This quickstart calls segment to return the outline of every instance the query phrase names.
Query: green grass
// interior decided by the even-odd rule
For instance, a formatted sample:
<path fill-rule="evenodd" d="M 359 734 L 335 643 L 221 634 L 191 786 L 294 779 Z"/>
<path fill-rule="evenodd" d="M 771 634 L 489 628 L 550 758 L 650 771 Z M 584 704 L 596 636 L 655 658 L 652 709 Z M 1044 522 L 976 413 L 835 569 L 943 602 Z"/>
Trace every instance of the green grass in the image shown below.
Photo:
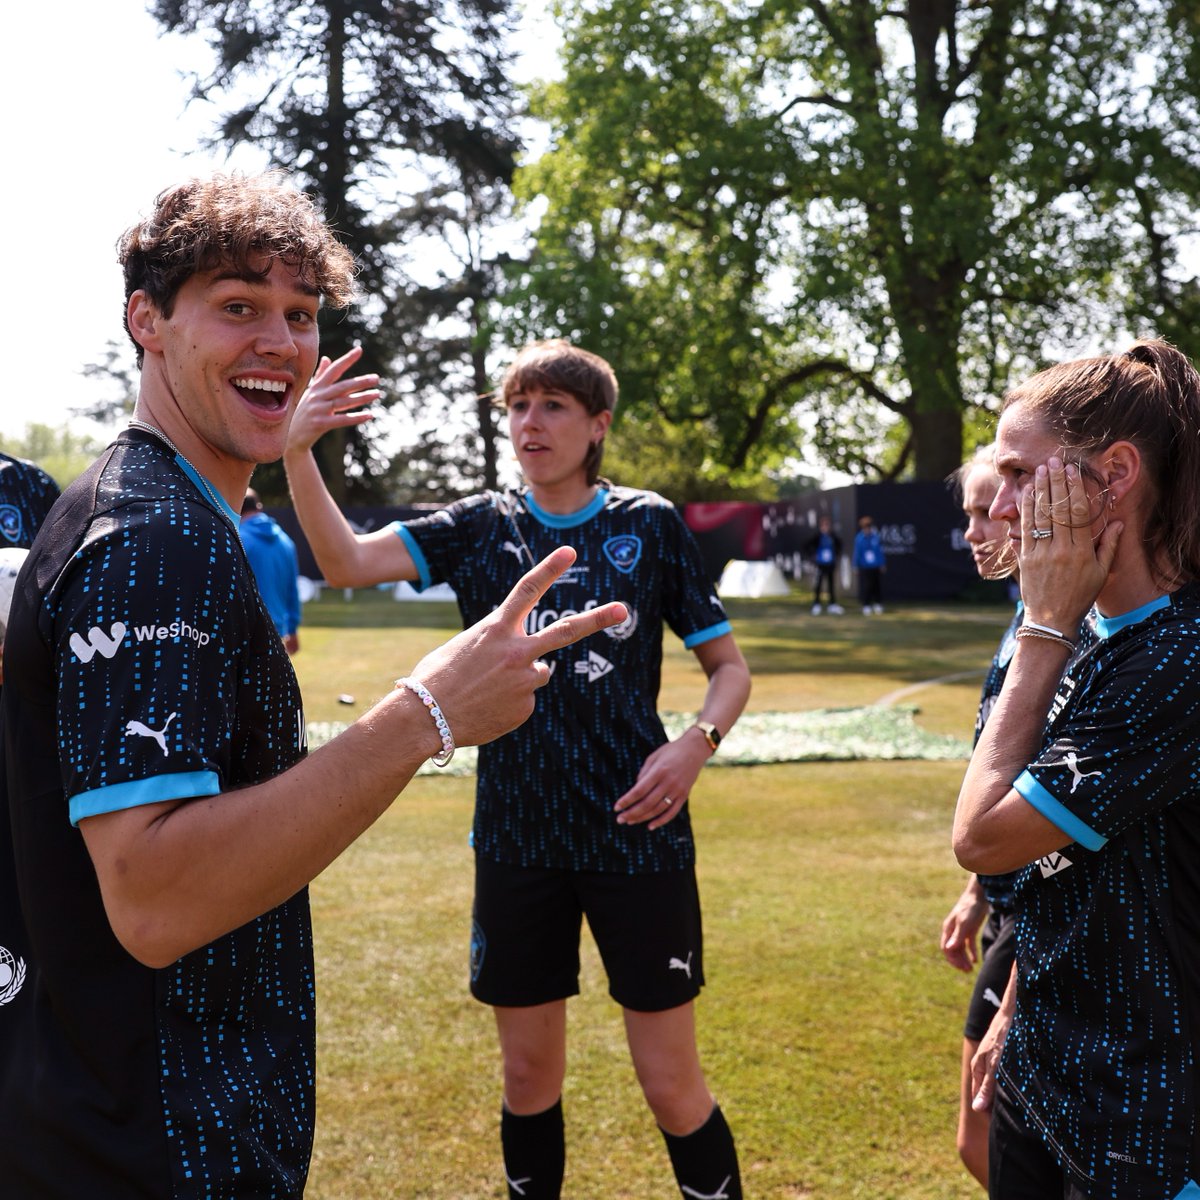
<path fill-rule="evenodd" d="M 960 1030 L 970 982 L 944 965 L 937 950 L 937 930 L 963 879 L 948 849 L 949 820 L 963 767 L 955 762 L 789 764 L 706 771 L 692 798 L 705 915 L 707 986 L 697 1006 L 702 1060 L 736 1134 L 748 1198 L 934 1200 L 982 1195 L 957 1162 L 954 1139 Z M 465 1200 L 505 1196 L 498 1149 L 499 1059 L 490 1012 L 466 994 L 472 780 L 422 778 L 312 887 L 319 981 L 318 1136 L 308 1196 L 318 1200 L 412 1197 Z M 968 737 L 983 669 L 1009 614 L 1002 608 L 910 607 L 875 617 L 812 618 L 800 601 L 733 603 L 735 629 L 755 675 L 754 709 L 769 710 L 858 705 L 932 678 L 970 671 L 972 677 L 910 693 L 926 729 Z M 619 1019 L 592 944 L 585 938 L 583 993 L 569 1008 L 567 1197 L 641 1200 L 676 1195 L 665 1152 L 633 1077 Z M 381 593 L 359 593 L 351 604 L 332 594 L 306 607 L 298 667 L 310 720 L 347 720 L 365 707 L 430 647 L 458 628 L 455 609 L 439 604 L 397 604 Z M 694 710 L 703 683 L 693 657 L 668 636 L 661 707 Z"/>

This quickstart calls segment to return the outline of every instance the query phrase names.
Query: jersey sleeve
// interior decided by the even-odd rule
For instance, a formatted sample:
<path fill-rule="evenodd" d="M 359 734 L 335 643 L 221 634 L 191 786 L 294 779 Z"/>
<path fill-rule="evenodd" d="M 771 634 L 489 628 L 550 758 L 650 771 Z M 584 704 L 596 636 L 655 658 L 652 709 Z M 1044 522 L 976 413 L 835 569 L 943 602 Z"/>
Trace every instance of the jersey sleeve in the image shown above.
<path fill-rule="evenodd" d="M 1197 650 L 1194 637 L 1174 635 L 1139 642 L 1065 704 L 1061 719 L 1051 724 L 1051 739 L 1040 755 L 1016 780 L 1013 787 L 1039 812 L 1085 849 L 1096 850 L 1133 824 L 1196 792 L 1195 764 L 1200 753 L 1200 689 L 1196 688 Z"/>
<path fill-rule="evenodd" d="M 457 502 L 428 516 L 391 524 L 390 529 L 404 541 L 419 575 L 413 586 L 418 592 L 443 581 L 455 588 L 457 576 L 469 567 L 479 549 L 477 533 L 478 521 L 482 507 L 492 505 L 489 497 L 481 495 Z"/>
<path fill-rule="evenodd" d="M 237 536 L 218 515 L 205 512 L 177 515 L 169 522 L 144 510 L 96 525 L 66 570 L 55 595 L 52 632 L 58 687 L 57 725 L 64 784 L 72 825 L 87 817 L 161 801 L 217 794 L 227 783 L 237 674 L 242 656 L 257 651 L 245 617 L 246 589 L 239 581 Z"/>
<path fill-rule="evenodd" d="M 664 619 L 689 649 L 730 633 L 732 628 L 712 582 L 708 577 L 695 539 L 675 507 L 669 507 L 664 524 L 663 567 Z"/>

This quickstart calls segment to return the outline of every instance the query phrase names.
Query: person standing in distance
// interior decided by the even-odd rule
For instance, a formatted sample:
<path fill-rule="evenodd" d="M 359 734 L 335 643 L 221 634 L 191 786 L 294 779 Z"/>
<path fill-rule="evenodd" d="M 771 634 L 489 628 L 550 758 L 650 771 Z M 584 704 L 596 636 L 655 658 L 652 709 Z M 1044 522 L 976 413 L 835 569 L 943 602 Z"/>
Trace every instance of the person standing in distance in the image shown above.
<path fill-rule="evenodd" d="M 357 354 L 321 366 L 296 415 L 285 460 L 297 513 L 326 579 L 334 586 L 361 586 L 387 580 L 451 583 L 466 623 L 487 612 L 529 562 L 569 539 L 580 557 L 530 616 L 535 629 L 559 613 L 587 611 L 604 595 L 624 601 L 630 618 L 583 647 L 548 657 L 551 679 L 528 726 L 480 751 L 473 837 L 476 870 L 471 952 L 471 992 L 494 1009 L 503 1061 L 502 1148 L 510 1198 L 552 1200 L 561 1194 L 566 1156 L 562 1093 L 566 1063 L 566 999 L 578 992 L 580 924 L 586 915 L 608 973 L 611 995 L 622 1008 L 628 1045 L 643 1093 L 660 1127 L 683 1196 L 742 1196 L 734 1138 L 705 1080 L 696 1046 L 694 1001 L 704 982 L 700 914 L 688 800 L 702 767 L 740 715 L 750 691 L 749 673 L 689 532 L 672 504 L 653 493 L 616 486 L 598 476 L 604 442 L 617 398 L 617 380 L 605 360 L 560 340 L 524 348 L 504 376 L 499 395 L 526 484 L 514 491 L 476 495 L 432 516 L 355 536 L 323 485 L 309 447 L 328 429 L 369 419 L 369 414 L 348 412 L 375 383 L 374 377 L 343 378 Z M 664 622 L 695 654 L 709 681 L 696 723 L 670 742 L 656 712 Z"/>
<path fill-rule="evenodd" d="M 859 576 L 860 599 L 864 615 L 882 614 L 882 576 L 887 567 L 882 539 L 872 517 L 866 514 L 859 519 L 853 547 L 853 560 Z"/>
<path fill-rule="evenodd" d="M 1200 1195 L 1200 1132 L 1196 1049 L 1200 1008 L 1200 791 L 1200 707 L 1196 701 L 1200 640 L 1200 527 L 1196 520 L 1200 467 L 1200 377 L 1184 355 L 1160 340 L 1138 342 L 1125 353 L 1080 360 L 1046 369 L 1005 397 L 996 439 L 996 468 L 1001 481 L 990 515 L 1009 522 L 1018 551 L 1024 617 L 1007 680 L 967 767 L 955 818 L 953 848 L 966 870 L 995 874 L 1017 869 L 1015 1015 L 1005 1037 L 991 1042 L 1002 1047 L 990 1130 L 989 1195 L 995 1200 L 1181 1200 Z M 975 1072 L 984 1077 L 995 1059 L 981 1048 Z"/>
<path fill-rule="evenodd" d="M 241 505 L 239 535 L 256 579 L 262 598 L 289 655 L 293 655 L 299 651 L 298 629 L 301 612 L 298 580 L 299 572 L 295 545 L 279 524 L 265 512 L 257 492 L 252 488 L 247 490 Z"/>
<path fill-rule="evenodd" d="M 314 1129 L 314 975 L 307 884 L 380 815 L 426 759 L 498 736 L 527 718 L 549 673 L 539 658 L 627 616 L 621 605 L 602 606 L 526 636 L 522 623 L 547 587 L 574 559 L 565 548 L 528 572 L 483 622 L 433 652 L 344 734 L 307 756 L 302 704 L 290 661 L 263 606 L 239 539 L 237 511 L 255 465 L 282 455 L 291 414 L 318 361 L 317 308 L 353 298 L 353 261 L 308 198 L 278 176 L 218 176 L 169 189 L 121 241 L 127 328 L 140 356 L 140 387 L 132 424 L 61 497 L 21 571 L 10 619 L 4 728 L 17 887 L 29 940 L 31 1001 L 0 1065 L 0 1181 L 11 1200 L 256 1197 L 299 1200 L 304 1190 Z"/>
<path fill-rule="evenodd" d="M 811 607 L 812 615 L 819 615 L 822 610 L 821 600 L 824 595 L 830 614 L 839 615 L 845 610 L 836 601 L 834 578 L 837 564 L 841 554 L 841 539 L 833 529 L 832 519 L 827 515 L 821 515 L 818 521 L 818 530 L 809 540 L 806 546 L 806 553 L 813 563 L 815 572 L 813 601 Z"/>

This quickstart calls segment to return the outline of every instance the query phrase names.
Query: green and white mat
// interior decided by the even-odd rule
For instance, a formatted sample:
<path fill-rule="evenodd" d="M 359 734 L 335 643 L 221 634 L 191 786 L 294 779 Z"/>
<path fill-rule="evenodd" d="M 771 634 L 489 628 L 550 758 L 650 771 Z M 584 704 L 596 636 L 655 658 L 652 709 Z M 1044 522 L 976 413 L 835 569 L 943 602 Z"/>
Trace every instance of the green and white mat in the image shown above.
<path fill-rule="evenodd" d="M 746 765 L 802 761 L 890 760 L 897 759 L 966 760 L 970 755 L 971 745 L 962 739 L 924 732 L 915 723 L 916 706 L 877 705 L 857 708 L 812 710 L 800 712 L 762 712 L 743 715 L 710 765 Z M 308 725 L 309 749 L 314 749 L 347 728 L 343 722 L 315 722 Z M 441 770 L 441 774 L 468 775 L 475 773 L 476 749 L 468 746 L 458 750 L 449 766 Z M 668 735 L 674 738 L 694 720 L 694 714 L 664 712 L 661 716 Z M 427 763 L 417 773 L 437 774 L 440 770 Z"/>

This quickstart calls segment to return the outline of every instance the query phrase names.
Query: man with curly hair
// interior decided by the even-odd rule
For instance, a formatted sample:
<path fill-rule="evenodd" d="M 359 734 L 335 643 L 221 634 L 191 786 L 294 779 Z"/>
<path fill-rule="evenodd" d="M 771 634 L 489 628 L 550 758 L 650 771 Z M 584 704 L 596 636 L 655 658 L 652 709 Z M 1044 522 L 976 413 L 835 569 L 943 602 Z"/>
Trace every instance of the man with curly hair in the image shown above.
<path fill-rule="evenodd" d="M 152 214 L 122 238 L 127 329 L 139 352 L 141 389 L 131 425 L 66 493 L 36 541 L 18 582 L 9 631 L 10 681 L 4 695 L 10 811 L 21 912 L 29 936 L 28 1003 L 0 1008 L 0 1027 L 13 1013 L 23 1027 L 2 1030 L 14 1050 L 0 1062 L 0 1190 L 15 1200 L 302 1196 L 314 1127 L 314 975 L 307 884 L 390 805 L 426 758 L 445 763 L 456 745 L 488 741 L 526 720 L 548 671 L 540 656 L 627 617 L 621 605 L 608 605 L 526 636 L 524 617 L 574 555 L 566 549 L 531 569 L 493 614 L 426 658 L 349 730 L 309 756 L 296 676 L 259 594 L 239 538 L 237 513 L 255 465 L 282 456 L 293 409 L 318 363 L 318 306 L 346 304 L 354 296 L 353 261 L 309 199 L 277 175 L 196 179 L 161 194 Z"/>

